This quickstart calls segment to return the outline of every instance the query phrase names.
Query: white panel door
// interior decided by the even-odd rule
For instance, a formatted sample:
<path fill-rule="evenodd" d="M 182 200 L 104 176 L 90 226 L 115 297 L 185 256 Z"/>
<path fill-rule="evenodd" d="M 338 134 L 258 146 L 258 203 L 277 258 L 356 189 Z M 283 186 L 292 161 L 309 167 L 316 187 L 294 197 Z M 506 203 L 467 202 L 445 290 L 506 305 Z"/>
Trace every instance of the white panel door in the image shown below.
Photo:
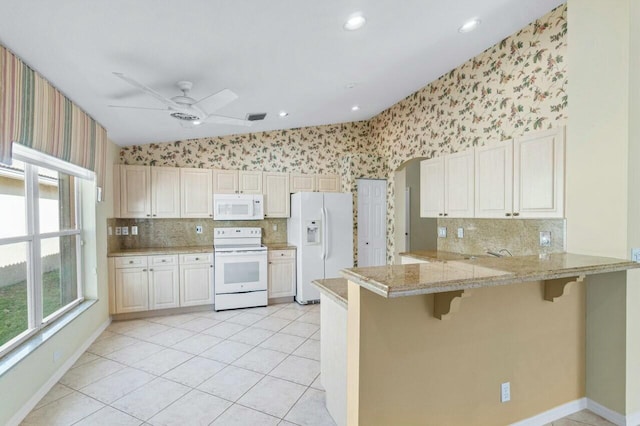
<path fill-rule="evenodd" d="M 453 217 L 463 217 L 470 218 L 474 217 L 474 151 L 471 149 L 460 153 L 451 154 L 444 157 L 445 164 L 444 201 L 444 216 Z"/>
<path fill-rule="evenodd" d="M 144 218 L 151 217 L 151 200 L 150 177 L 150 166 L 136 166 L 122 165 L 120 168 L 120 183 L 121 187 L 120 194 L 121 195 L 120 206 L 121 211 L 120 217 L 125 218 Z"/>
<path fill-rule="evenodd" d="M 239 191 L 240 193 L 249 194 L 263 194 L 263 172 L 259 171 L 238 171 Z"/>
<path fill-rule="evenodd" d="M 218 194 L 231 194 L 238 193 L 239 188 L 238 175 L 238 170 L 213 170 L 213 193 Z"/>
<path fill-rule="evenodd" d="M 179 218 L 181 213 L 180 204 L 180 196 L 181 192 L 180 183 L 180 169 L 173 167 L 151 167 L 151 209 L 152 217 L 163 218 Z"/>
<path fill-rule="evenodd" d="M 440 217 L 444 215 L 444 159 L 441 157 L 421 161 L 420 166 L 420 217 Z"/>
<path fill-rule="evenodd" d="M 161 309 L 179 307 L 179 269 L 176 264 L 175 266 L 150 266 L 149 271 L 149 298 L 150 304 L 149 309 Z"/>
<path fill-rule="evenodd" d="M 288 173 L 265 172 L 263 175 L 264 189 L 264 212 L 265 218 L 286 218 L 290 216 L 290 202 L 289 181 L 289 177 Z"/>
<path fill-rule="evenodd" d="M 475 218 L 503 218 L 511 216 L 513 208 L 513 140 L 508 140 L 497 143 L 476 148 L 475 155 Z"/>
<path fill-rule="evenodd" d="M 181 218 L 208 218 L 213 216 L 212 209 L 213 209 L 212 202 L 212 171 L 207 169 L 189 168 L 180 168 L 181 194 Z"/>
<path fill-rule="evenodd" d="M 386 214 L 387 210 L 386 199 L 386 194 L 387 184 L 386 180 L 381 180 L 357 179 L 358 192 L 357 210 L 358 214 L 358 267 L 373 266 L 381 266 L 386 264 Z"/>
<path fill-rule="evenodd" d="M 180 306 L 193 306 L 207 304 L 213 304 L 213 300 L 212 265 L 208 264 L 192 264 L 190 265 L 180 265 Z"/>
<path fill-rule="evenodd" d="M 536 133 L 529 136 L 516 139 L 514 143 L 514 192 L 513 215 L 525 218 L 560 218 L 564 216 L 564 127 Z"/>

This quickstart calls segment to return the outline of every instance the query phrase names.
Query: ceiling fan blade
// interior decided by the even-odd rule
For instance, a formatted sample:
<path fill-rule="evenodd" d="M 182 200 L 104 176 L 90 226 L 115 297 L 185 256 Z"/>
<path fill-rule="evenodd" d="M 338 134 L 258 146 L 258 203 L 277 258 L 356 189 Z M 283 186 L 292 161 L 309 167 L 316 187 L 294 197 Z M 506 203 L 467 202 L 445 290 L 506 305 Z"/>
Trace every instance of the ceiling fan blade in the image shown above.
<path fill-rule="evenodd" d="M 167 111 L 167 108 L 159 108 L 139 107 L 133 106 L 115 105 L 108 105 L 108 107 L 117 108 L 139 109 L 149 110 L 166 111 Z"/>
<path fill-rule="evenodd" d="M 206 100 L 207 100 L 207 109 L 213 111 L 217 110 L 225 106 L 238 98 L 238 95 L 232 91 L 228 89 L 224 89 L 218 92 L 201 99 L 192 105 L 197 105 Z"/>
<path fill-rule="evenodd" d="M 252 122 L 248 120 L 241 119 L 230 117 L 223 116 L 219 115 L 210 114 L 202 121 L 204 122 L 220 124 L 236 125 L 249 127 L 252 126 Z"/>
<path fill-rule="evenodd" d="M 183 108 L 180 105 L 170 99 L 169 99 L 152 89 L 123 74 L 124 73 L 113 72 L 113 74 L 121 79 L 126 82 L 151 96 L 155 98 L 164 104 L 172 108 L 178 109 L 179 110 Z"/>

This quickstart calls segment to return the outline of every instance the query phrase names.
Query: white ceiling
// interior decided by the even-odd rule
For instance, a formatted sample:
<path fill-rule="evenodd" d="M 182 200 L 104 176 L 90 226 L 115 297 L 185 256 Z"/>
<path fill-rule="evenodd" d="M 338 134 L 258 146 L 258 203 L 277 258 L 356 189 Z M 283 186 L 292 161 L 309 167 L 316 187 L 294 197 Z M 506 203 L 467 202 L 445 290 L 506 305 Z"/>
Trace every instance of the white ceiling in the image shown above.
<path fill-rule="evenodd" d="M 564 2 L 559 0 L 251 0 L 0 0 L 0 41 L 46 78 L 105 127 L 111 140 L 121 145 L 128 145 L 363 120 L 370 118 Z M 266 112 L 268 117 L 250 128 L 210 124 L 187 130 L 166 113 L 159 111 L 108 108 L 110 104 L 152 107 L 164 107 L 158 101 L 138 91 L 112 74 L 117 70 L 169 97 L 180 94 L 174 83 L 181 79 L 194 81 L 192 96 L 199 99 L 227 87 L 239 95 L 239 99 L 215 112 L 224 115 L 244 118 L 247 113 Z M 351 32 L 343 29 L 344 20 L 354 12 L 361 12 L 368 19 L 365 28 Z M 475 32 L 461 34 L 456 30 L 472 17 L 480 18 L 482 23 Z M 287 118 L 277 117 L 281 109 L 290 112 Z M 357 113 L 350 110 L 356 103 L 362 108 Z M 356 88 L 347 88 L 348 83 L 356 83 Z"/>

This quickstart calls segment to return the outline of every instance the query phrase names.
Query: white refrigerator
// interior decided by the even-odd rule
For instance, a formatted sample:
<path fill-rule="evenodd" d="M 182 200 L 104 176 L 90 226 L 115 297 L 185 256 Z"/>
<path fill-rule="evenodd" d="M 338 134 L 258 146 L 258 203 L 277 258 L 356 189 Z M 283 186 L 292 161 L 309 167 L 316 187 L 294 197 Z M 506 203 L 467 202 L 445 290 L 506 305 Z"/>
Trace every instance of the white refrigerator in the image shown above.
<path fill-rule="evenodd" d="M 344 193 L 300 192 L 291 195 L 291 215 L 287 223 L 288 243 L 297 247 L 297 261 L 296 265 L 297 283 L 296 301 L 302 305 L 320 300 L 319 290 L 310 283 L 314 280 L 328 278 L 341 278 L 340 269 L 353 267 L 353 216 L 352 193 Z"/>

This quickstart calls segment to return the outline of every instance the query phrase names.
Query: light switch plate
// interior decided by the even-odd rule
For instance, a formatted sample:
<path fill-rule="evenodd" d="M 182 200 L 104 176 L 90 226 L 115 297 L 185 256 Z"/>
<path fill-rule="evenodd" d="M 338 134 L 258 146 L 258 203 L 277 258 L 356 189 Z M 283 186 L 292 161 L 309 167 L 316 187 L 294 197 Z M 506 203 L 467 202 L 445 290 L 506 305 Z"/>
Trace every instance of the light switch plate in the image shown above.
<path fill-rule="evenodd" d="M 551 232 L 549 231 L 541 231 L 539 234 L 539 245 L 542 247 L 550 247 L 551 245 Z"/>
<path fill-rule="evenodd" d="M 128 226 L 126 226 L 121 228 L 121 232 L 123 236 L 129 235 L 129 231 Z"/>
<path fill-rule="evenodd" d="M 131 235 L 138 235 L 138 226 L 132 226 L 131 229 Z"/>
<path fill-rule="evenodd" d="M 441 238 L 446 238 L 447 234 L 447 228 L 445 227 L 438 227 L 438 237 Z"/>
<path fill-rule="evenodd" d="M 457 238 L 461 239 L 464 238 L 464 228 L 461 227 L 457 229 Z"/>
<path fill-rule="evenodd" d="M 108 236 L 112 236 L 113 234 L 113 228 L 112 226 L 108 226 Z"/>
<path fill-rule="evenodd" d="M 640 263 L 640 248 L 632 248 L 631 253 L 631 259 L 632 261 Z"/>

